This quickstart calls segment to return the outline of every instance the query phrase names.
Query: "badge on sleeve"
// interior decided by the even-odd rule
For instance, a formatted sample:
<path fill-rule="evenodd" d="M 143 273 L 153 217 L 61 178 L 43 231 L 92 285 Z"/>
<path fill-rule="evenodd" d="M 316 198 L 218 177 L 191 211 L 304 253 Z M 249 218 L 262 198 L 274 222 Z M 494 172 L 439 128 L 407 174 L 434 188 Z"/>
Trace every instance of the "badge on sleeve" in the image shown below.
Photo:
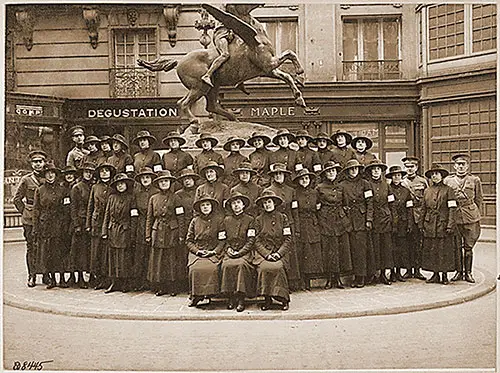
<path fill-rule="evenodd" d="M 247 237 L 255 237 L 255 229 L 248 229 L 247 232 Z"/>
<path fill-rule="evenodd" d="M 409 208 L 414 206 L 413 202 L 412 200 L 408 200 L 407 202 L 406 200 L 406 207 Z"/>
<path fill-rule="evenodd" d="M 394 202 L 395 200 L 395 196 L 393 194 L 389 194 L 391 195 L 388 195 L 388 202 Z"/>
<path fill-rule="evenodd" d="M 290 227 L 287 227 L 283 228 L 283 234 L 284 236 L 288 236 L 291 235 L 291 231 Z"/>
<path fill-rule="evenodd" d="M 138 209 L 134 208 L 130 210 L 130 216 L 132 217 L 139 216 L 139 214 Z"/>
<path fill-rule="evenodd" d="M 313 170 L 314 172 L 318 172 L 321 171 L 322 167 L 321 164 L 317 164 L 313 165 Z"/>
<path fill-rule="evenodd" d="M 303 169 L 304 168 L 302 164 L 300 163 L 298 164 L 296 164 L 295 167 L 295 171 L 299 171 Z"/>
<path fill-rule="evenodd" d="M 154 165 L 153 170 L 154 172 L 158 172 L 162 170 L 162 166 L 160 165 Z"/>
<path fill-rule="evenodd" d="M 133 172 L 134 170 L 134 166 L 132 165 L 126 165 L 125 167 L 125 171 L 128 172 Z"/>
<path fill-rule="evenodd" d="M 371 190 L 367 190 L 365 191 L 364 192 L 364 197 L 367 198 L 373 197 L 373 191 Z"/>
<path fill-rule="evenodd" d="M 457 203 L 456 200 L 448 200 L 447 204 L 449 208 L 456 207 L 457 207 Z"/>
<path fill-rule="evenodd" d="M 316 205 L 316 209 L 319 210 L 320 210 L 322 205 L 320 204 L 322 203 L 317 203 Z"/>
<path fill-rule="evenodd" d="M 298 208 L 298 201 L 292 201 L 291 204 L 291 208 L 294 209 Z"/>
<path fill-rule="evenodd" d="M 175 213 L 176 215 L 180 215 L 184 214 L 184 209 L 181 205 L 180 207 L 176 207 L 175 209 Z"/>
<path fill-rule="evenodd" d="M 225 240 L 227 238 L 226 235 L 226 231 L 219 231 L 218 234 L 218 239 L 221 240 Z"/>
<path fill-rule="evenodd" d="M 63 205 L 69 205 L 70 203 L 70 197 L 65 197 L 63 200 Z"/>

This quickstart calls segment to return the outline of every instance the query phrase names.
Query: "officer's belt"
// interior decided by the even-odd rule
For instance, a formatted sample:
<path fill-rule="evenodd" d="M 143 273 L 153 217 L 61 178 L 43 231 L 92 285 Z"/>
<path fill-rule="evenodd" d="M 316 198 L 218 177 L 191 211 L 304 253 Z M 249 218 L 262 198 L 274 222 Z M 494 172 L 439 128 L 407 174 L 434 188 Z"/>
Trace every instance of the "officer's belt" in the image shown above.
<path fill-rule="evenodd" d="M 475 204 L 475 202 L 471 200 L 466 200 L 463 202 L 459 200 L 457 200 L 458 204 L 458 207 L 467 207 L 471 205 Z"/>

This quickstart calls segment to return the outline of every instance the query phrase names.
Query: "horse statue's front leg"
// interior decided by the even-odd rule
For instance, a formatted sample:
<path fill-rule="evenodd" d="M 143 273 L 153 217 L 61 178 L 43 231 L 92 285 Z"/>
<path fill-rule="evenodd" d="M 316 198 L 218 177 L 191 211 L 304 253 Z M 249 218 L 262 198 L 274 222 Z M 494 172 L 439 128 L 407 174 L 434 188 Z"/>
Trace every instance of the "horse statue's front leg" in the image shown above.
<path fill-rule="evenodd" d="M 290 74 L 283 71 L 279 69 L 275 69 L 270 72 L 269 77 L 278 79 L 288 84 L 291 89 L 294 96 L 296 105 L 301 107 L 305 107 L 307 106 L 301 92 L 298 88 L 294 80 Z"/>
<path fill-rule="evenodd" d="M 289 50 L 286 50 L 283 52 L 278 56 L 274 57 L 271 63 L 272 63 L 273 69 L 279 68 L 285 61 L 291 61 L 295 68 L 296 74 L 300 75 L 304 73 L 304 69 L 298 58 L 297 54 L 293 51 Z"/>

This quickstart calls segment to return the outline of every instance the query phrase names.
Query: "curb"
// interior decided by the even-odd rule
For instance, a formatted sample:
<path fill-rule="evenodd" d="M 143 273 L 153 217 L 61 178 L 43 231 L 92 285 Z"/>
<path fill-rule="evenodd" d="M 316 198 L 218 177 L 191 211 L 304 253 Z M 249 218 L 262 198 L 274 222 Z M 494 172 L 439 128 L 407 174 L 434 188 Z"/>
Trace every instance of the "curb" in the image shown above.
<path fill-rule="evenodd" d="M 205 314 L 179 314 L 175 311 L 170 314 L 155 315 L 145 312 L 126 313 L 122 312 L 111 312 L 99 310 L 93 310 L 83 311 L 75 308 L 75 310 L 67 309 L 59 310 L 48 305 L 36 304 L 31 304 L 26 301 L 20 300 L 17 296 L 4 292 L 4 304 L 13 307 L 30 311 L 75 317 L 102 319 L 154 321 L 200 321 L 223 320 L 240 321 L 257 320 L 308 320 L 350 318 L 399 314 L 440 308 L 463 303 L 476 299 L 492 292 L 496 287 L 496 280 L 490 281 L 485 280 L 483 284 L 478 285 L 478 291 L 463 296 L 415 305 L 376 308 L 368 310 L 354 311 L 310 312 L 293 313 L 295 312 L 263 313 L 256 314 L 245 312 L 238 314 L 234 313 L 230 314 L 222 313 L 216 311 Z M 480 269 L 485 279 L 496 279 L 488 270 Z"/>

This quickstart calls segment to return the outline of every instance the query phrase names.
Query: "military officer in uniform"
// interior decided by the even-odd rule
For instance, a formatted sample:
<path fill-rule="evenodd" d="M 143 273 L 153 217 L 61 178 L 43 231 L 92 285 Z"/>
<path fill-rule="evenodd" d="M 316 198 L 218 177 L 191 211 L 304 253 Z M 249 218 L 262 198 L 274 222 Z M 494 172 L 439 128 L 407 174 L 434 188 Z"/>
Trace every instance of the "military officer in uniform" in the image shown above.
<path fill-rule="evenodd" d="M 68 153 L 66 160 L 66 166 L 72 166 L 76 168 L 80 168 L 83 163 L 85 156 L 89 154 L 89 150 L 84 148 L 85 142 L 84 128 L 80 126 L 75 126 L 70 129 L 69 132 L 73 141 L 75 145 Z"/>
<path fill-rule="evenodd" d="M 27 285 L 30 287 L 35 287 L 37 264 L 35 261 L 36 256 L 35 249 L 35 242 L 33 234 L 33 210 L 35 190 L 44 183 L 43 172 L 47 156 L 46 153 L 40 150 L 36 150 L 29 153 L 28 157 L 32 169 L 31 173 L 24 175 L 21 179 L 13 201 L 16 208 L 22 215 L 22 220 L 24 236 L 27 244 L 26 259 L 28 274 L 28 281 Z"/>
<path fill-rule="evenodd" d="M 420 271 L 422 262 L 422 246 L 423 242 L 422 233 L 418 227 L 420 222 L 423 217 L 422 212 L 422 206 L 424 191 L 428 186 L 428 182 L 424 177 L 417 175 L 419 163 L 419 159 L 415 157 L 409 156 L 402 159 L 403 164 L 407 173 L 406 177 L 402 180 L 401 185 L 409 189 L 412 199 L 413 221 L 411 225 L 411 229 L 408 235 L 409 251 L 409 265 L 404 276 L 405 279 L 410 278 L 414 278 L 422 280 L 427 280 Z"/>
<path fill-rule="evenodd" d="M 466 154 L 457 154 L 452 157 L 453 165 L 456 173 L 448 176 L 444 180 L 444 184 L 450 186 L 456 193 L 458 207 L 456 211 L 456 222 L 458 230 L 457 240 L 456 273 L 452 281 L 464 280 L 471 283 L 475 282 L 472 273 L 473 249 L 480 235 L 481 230 L 480 223 L 481 215 L 480 210 L 483 199 L 481 181 L 477 176 L 471 175 L 469 171 L 470 163 L 470 156 Z"/>

